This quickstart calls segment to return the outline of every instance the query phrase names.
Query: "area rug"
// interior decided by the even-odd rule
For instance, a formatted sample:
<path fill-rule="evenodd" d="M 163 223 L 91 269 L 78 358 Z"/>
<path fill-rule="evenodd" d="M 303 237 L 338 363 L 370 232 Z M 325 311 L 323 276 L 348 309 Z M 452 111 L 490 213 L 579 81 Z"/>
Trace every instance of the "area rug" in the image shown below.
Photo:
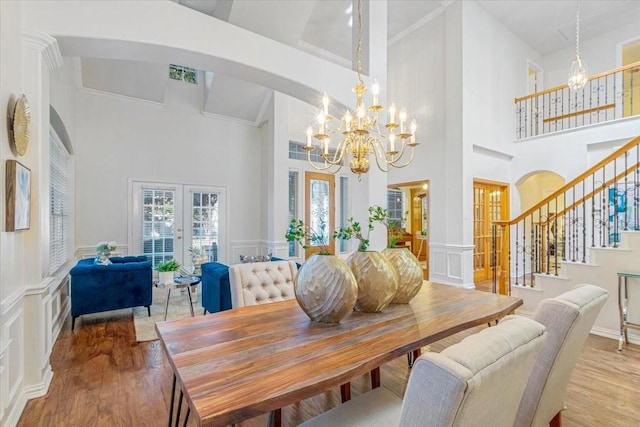
<path fill-rule="evenodd" d="M 133 310 L 136 338 L 138 342 L 149 341 L 158 339 L 155 329 L 155 323 L 163 321 L 167 292 L 166 288 L 153 286 L 153 301 L 151 307 L 151 317 L 148 316 L 148 312 L 146 307 L 135 307 Z M 167 316 L 167 320 L 175 320 L 190 317 L 189 302 L 186 290 L 178 289 L 173 289 L 171 292 Z M 202 314 L 202 308 L 196 294 L 193 294 L 193 302 L 194 314 L 198 315 Z"/>

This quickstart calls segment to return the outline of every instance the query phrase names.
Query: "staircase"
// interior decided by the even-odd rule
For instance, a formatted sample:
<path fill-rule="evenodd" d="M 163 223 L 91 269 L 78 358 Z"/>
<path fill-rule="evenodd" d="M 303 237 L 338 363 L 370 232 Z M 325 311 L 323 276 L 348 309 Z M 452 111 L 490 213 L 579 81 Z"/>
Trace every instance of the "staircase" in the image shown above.
<path fill-rule="evenodd" d="M 554 297 L 580 283 L 589 283 L 608 289 L 610 296 L 597 319 L 592 333 L 618 339 L 620 326 L 618 302 L 618 272 L 640 272 L 640 137 L 636 137 L 535 205 L 512 220 L 495 222 L 497 279 L 499 293 L 521 297 L 525 303 L 520 310 L 524 314 L 531 313 L 542 299 Z M 640 280 L 629 278 L 629 322 L 640 323 Z M 629 341 L 640 343 L 640 331 L 629 330 Z"/>
<path fill-rule="evenodd" d="M 618 303 L 618 287 L 617 272 L 640 272 L 640 231 L 621 231 L 619 247 L 588 248 L 588 262 L 584 263 L 580 262 L 561 261 L 558 275 L 543 273 L 535 273 L 535 287 L 515 284 L 511 286 L 512 295 L 522 298 L 525 304 L 517 311 L 527 315 L 532 314 L 536 306 L 542 299 L 554 297 L 570 289 L 576 285 L 584 283 L 594 284 L 608 290 L 609 298 L 602 309 L 591 332 L 603 336 L 618 339 L 620 325 Z M 640 281 L 629 279 L 629 306 L 628 321 L 635 323 L 640 323 Z M 640 343 L 640 331 L 629 330 L 628 334 L 630 342 Z"/>

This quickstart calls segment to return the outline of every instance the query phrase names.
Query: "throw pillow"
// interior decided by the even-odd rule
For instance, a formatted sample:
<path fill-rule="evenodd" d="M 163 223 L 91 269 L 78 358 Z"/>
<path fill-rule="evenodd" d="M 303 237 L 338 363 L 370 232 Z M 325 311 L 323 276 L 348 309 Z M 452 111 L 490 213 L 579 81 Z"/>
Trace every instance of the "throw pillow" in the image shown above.
<path fill-rule="evenodd" d="M 269 254 L 265 255 L 240 255 L 240 262 L 242 263 L 263 262 L 267 262 L 271 261 L 272 255 L 270 252 Z"/>

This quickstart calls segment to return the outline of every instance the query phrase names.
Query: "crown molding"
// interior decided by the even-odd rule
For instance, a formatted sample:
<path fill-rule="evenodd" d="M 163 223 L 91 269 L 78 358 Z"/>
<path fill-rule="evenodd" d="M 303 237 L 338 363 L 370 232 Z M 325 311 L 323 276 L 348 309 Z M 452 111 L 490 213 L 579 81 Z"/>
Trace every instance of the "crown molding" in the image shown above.
<path fill-rule="evenodd" d="M 45 33 L 29 29 L 23 29 L 22 34 L 23 40 L 25 44 L 40 51 L 45 62 L 50 70 L 60 67 L 64 64 L 57 40 L 53 37 Z"/>
<path fill-rule="evenodd" d="M 254 122 L 254 125 L 258 127 L 259 126 L 266 120 L 264 117 L 266 111 L 273 97 L 273 90 L 268 90 L 265 94 L 261 106 Z"/>
<path fill-rule="evenodd" d="M 100 90 L 82 87 L 78 89 L 79 93 L 89 94 L 90 95 L 107 97 L 115 99 L 127 101 L 131 102 L 135 102 L 151 106 L 157 108 L 164 108 L 165 104 L 161 102 L 153 101 L 135 97 L 108 92 Z"/>
<path fill-rule="evenodd" d="M 309 53 L 315 54 L 317 56 L 333 62 L 348 68 L 351 68 L 352 64 L 351 61 L 334 53 L 318 47 L 314 45 L 304 41 L 300 40 L 297 44 L 299 48 L 300 48 Z"/>
<path fill-rule="evenodd" d="M 205 117 L 230 121 L 246 125 L 253 127 L 258 127 L 254 121 L 247 120 L 218 114 L 205 111 L 201 111 L 201 114 Z"/>

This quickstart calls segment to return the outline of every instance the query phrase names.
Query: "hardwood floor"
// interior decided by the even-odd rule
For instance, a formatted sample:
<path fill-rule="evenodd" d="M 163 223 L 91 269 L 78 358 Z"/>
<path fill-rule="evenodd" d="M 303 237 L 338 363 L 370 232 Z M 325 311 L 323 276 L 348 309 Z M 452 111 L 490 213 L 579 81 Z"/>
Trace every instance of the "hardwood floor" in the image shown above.
<path fill-rule="evenodd" d="M 132 315 L 128 309 L 84 317 L 77 321 L 75 332 L 70 330 L 70 319 L 56 342 L 51 357 L 51 363 L 54 374 L 48 395 L 28 402 L 18 426 L 163 426 L 167 424 L 172 373 L 157 341 L 142 343 L 136 343 Z M 563 419 L 563 427 L 635 427 L 640 426 L 640 346 L 630 344 L 621 354 L 616 351 L 617 341 L 595 336 L 590 336 L 581 354 L 569 387 Z M 283 426 L 293 426 L 329 408 L 340 404 L 340 390 L 336 389 L 282 409 Z M 406 357 L 401 357 L 383 366 L 381 372 L 383 385 L 402 396 L 409 374 Z M 440 351 L 471 333 L 478 331 L 482 326 L 435 343 L 425 350 Z M 367 375 L 352 382 L 352 397 L 370 389 Z M 243 422 L 241 426 L 266 426 L 266 415 Z M 192 418 L 187 425 L 195 426 Z"/>

